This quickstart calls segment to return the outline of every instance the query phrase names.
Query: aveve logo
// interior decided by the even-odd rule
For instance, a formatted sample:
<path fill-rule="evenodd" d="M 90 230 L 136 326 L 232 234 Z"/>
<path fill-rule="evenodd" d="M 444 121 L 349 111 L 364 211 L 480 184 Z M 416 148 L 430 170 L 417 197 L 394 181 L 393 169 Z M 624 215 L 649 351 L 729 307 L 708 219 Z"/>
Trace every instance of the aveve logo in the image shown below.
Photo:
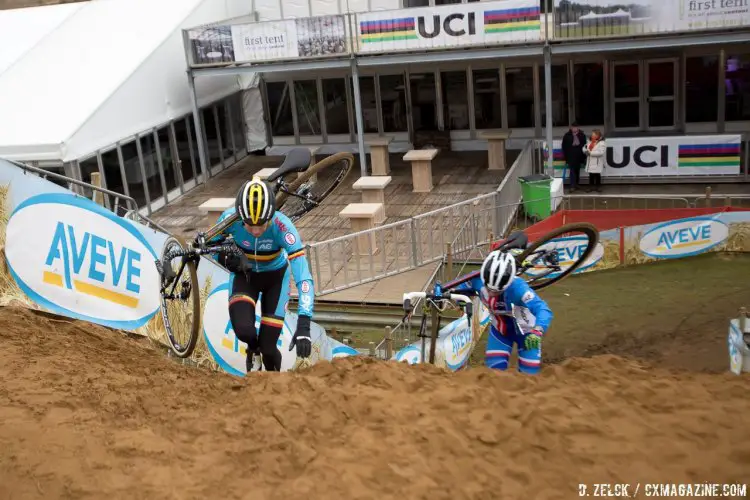
<path fill-rule="evenodd" d="M 55 193 L 35 196 L 21 203 L 14 211 L 8 223 L 6 235 L 8 265 L 17 283 L 30 298 L 42 306 L 56 313 L 116 328 L 135 329 L 146 323 L 159 308 L 159 277 L 154 262 L 157 257 L 151 246 L 134 224 L 115 215 L 89 200 L 67 194 Z"/>
<path fill-rule="evenodd" d="M 588 239 L 584 236 L 573 236 L 569 237 L 557 238 L 541 246 L 539 250 L 556 250 L 559 264 L 563 272 L 572 265 L 584 254 L 588 247 Z M 601 243 L 598 241 L 593 251 L 589 256 L 576 270 L 574 274 L 594 266 L 604 256 L 604 249 Z M 532 268 L 523 273 L 533 276 L 548 272 L 549 268 L 540 263 L 543 268 L 537 269 Z M 560 273 L 552 273 L 547 276 L 554 277 Z"/>
<path fill-rule="evenodd" d="M 653 228 L 642 237 L 639 246 L 644 254 L 657 258 L 668 258 L 689 256 L 704 252 L 721 243 L 728 237 L 729 229 L 727 225 L 710 217 L 696 217 L 678 221 L 661 224 Z"/>

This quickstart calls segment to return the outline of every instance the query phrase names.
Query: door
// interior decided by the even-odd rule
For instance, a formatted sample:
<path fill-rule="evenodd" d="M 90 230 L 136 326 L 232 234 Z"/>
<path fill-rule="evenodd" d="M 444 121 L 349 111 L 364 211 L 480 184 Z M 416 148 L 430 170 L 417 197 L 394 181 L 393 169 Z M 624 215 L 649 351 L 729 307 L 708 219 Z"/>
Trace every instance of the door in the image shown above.
<path fill-rule="evenodd" d="M 636 131 L 641 129 L 642 80 L 641 63 L 637 61 L 613 62 L 612 68 L 611 93 L 613 97 L 612 119 L 615 131 Z"/>
<path fill-rule="evenodd" d="M 671 130 L 676 127 L 677 119 L 676 114 L 677 110 L 676 101 L 678 63 L 676 59 L 664 59 L 660 60 L 650 60 L 646 62 L 646 104 L 647 130 Z"/>
<path fill-rule="evenodd" d="M 612 77 L 611 84 L 613 128 L 617 131 L 664 131 L 675 130 L 677 123 L 677 99 L 678 61 L 675 57 L 668 59 L 655 59 L 640 61 L 618 61 L 612 63 Z"/>

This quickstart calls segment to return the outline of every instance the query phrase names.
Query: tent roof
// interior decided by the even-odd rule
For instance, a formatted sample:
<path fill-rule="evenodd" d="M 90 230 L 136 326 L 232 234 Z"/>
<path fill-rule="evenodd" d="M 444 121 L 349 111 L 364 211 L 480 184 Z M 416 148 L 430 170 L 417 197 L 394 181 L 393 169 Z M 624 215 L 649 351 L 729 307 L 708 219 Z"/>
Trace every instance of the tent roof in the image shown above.
<path fill-rule="evenodd" d="M 0 155 L 23 160 L 72 160 L 128 136 L 165 122 L 190 110 L 189 100 L 180 95 L 179 103 L 173 102 L 175 93 L 186 94 L 187 80 L 181 29 L 197 23 L 219 20 L 228 16 L 226 3 L 222 0 L 95 0 L 82 3 L 0 11 L 0 42 L 4 48 L 0 60 Z M 147 94 L 157 92 L 158 103 L 163 103 L 163 109 L 153 110 L 154 99 Z M 80 135 L 90 120 L 99 130 Z M 159 50 L 163 61 L 149 62 Z M 152 106 L 139 115 L 137 107 Z M 128 96 L 120 95 L 125 87 L 129 87 Z"/>

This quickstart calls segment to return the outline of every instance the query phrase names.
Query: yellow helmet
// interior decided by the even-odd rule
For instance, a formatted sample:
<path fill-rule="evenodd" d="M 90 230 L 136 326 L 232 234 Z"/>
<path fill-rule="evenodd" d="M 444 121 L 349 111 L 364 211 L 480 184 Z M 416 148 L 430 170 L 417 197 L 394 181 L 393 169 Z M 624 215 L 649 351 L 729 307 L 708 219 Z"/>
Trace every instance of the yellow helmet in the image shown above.
<path fill-rule="evenodd" d="M 271 220 L 275 212 L 275 198 L 267 183 L 257 177 L 253 177 L 253 179 L 244 183 L 238 193 L 235 204 L 236 211 L 244 223 L 253 226 L 257 226 L 262 225 Z"/>

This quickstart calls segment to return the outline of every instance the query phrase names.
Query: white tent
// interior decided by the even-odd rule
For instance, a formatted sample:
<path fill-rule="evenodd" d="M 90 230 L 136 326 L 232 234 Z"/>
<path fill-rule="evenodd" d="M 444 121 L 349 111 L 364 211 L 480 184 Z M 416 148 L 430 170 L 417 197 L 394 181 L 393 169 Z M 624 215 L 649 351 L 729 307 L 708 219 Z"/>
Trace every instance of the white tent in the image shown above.
<path fill-rule="evenodd" d="M 80 158 L 128 137 L 186 114 L 192 110 L 181 29 L 249 14 L 249 3 L 238 0 L 94 0 L 90 2 L 0 11 L 0 116 L 0 156 L 16 160 L 47 160 L 68 161 Z M 235 76 L 196 79 L 199 107 L 240 90 L 239 78 Z"/>

